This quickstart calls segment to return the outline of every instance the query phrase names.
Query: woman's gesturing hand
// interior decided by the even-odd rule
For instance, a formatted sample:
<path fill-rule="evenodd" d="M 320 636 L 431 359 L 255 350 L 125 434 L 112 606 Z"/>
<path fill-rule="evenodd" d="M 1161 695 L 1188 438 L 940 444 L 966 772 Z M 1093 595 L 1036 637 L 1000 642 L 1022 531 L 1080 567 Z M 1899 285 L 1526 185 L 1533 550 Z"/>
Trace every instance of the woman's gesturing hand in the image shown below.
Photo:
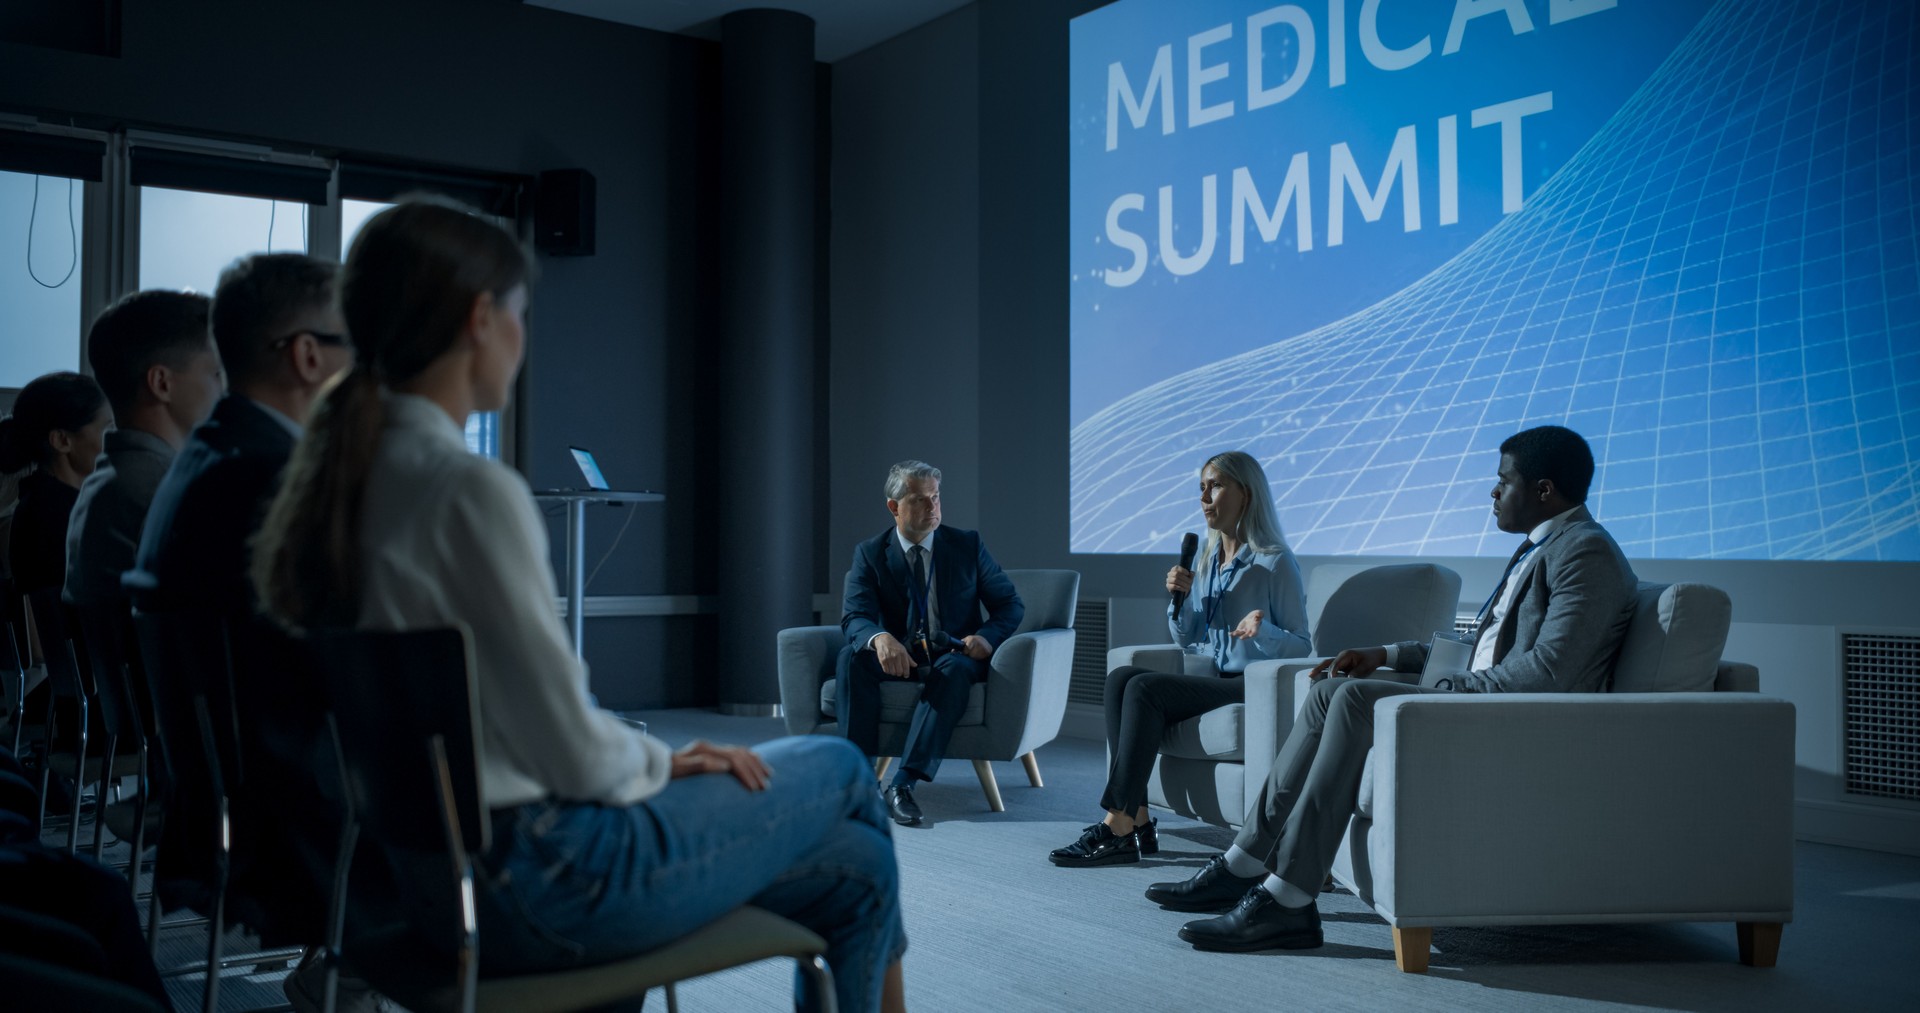
<path fill-rule="evenodd" d="M 1250 639 L 1258 635 L 1264 616 L 1264 610 L 1257 609 L 1248 613 L 1232 631 L 1230 635 L 1236 639 Z"/>

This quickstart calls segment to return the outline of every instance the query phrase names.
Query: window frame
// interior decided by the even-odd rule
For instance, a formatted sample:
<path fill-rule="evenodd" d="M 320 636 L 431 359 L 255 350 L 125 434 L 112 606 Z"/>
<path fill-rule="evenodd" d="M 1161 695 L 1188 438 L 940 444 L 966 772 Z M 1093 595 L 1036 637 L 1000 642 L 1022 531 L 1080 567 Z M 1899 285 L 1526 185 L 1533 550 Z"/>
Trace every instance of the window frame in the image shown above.
<path fill-rule="evenodd" d="M 90 375 L 92 371 L 85 354 L 85 334 L 93 319 L 117 298 L 140 288 L 139 270 L 142 184 L 254 197 L 262 195 L 233 190 L 133 182 L 134 149 L 233 161 L 252 161 L 264 166 L 326 171 L 325 203 L 307 203 L 307 253 L 337 261 L 344 257 L 342 171 L 383 182 L 402 181 L 405 189 L 450 189 L 467 200 L 483 199 L 482 215 L 524 241 L 528 228 L 527 178 L 516 174 L 469 172 L 347 155 L 327 155 L 266 143 L 230 141 L 131 127 L 106 130 L 47 123 L 28 117 L 0 113 L 0 129 L 104 144 L 99 182 L 72 176 L 81 184 L 80 328 L 74 339 L 74 368 Z M 521 421 L 518 407 L 526 395 L 528 376 L 524 368 L 516 379 L 513 399 L 497 416 L 497 460 L 517 468 Z M 366 187 L 356 185 L 354 199 L 390 202 L 400 191 L 383 198 L 358 192 Z M 0 404 L 10 405 L 19 388 L 0 388 Z"/>

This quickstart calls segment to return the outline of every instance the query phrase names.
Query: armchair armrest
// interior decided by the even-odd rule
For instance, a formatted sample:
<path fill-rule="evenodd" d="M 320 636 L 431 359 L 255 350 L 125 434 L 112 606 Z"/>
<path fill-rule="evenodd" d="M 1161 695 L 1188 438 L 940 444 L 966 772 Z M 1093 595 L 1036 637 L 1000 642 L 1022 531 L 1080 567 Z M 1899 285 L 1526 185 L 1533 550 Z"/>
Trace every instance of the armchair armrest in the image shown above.
<path fill-rule="evenodd" d="M 1073 629 L 1047 628 L 1016 634 L 998 646 L 990 660 L 986 684 L 984 725 L 989 736 L 988 751 L 1000 759 L 1012 759 L 1055 738 L 1059 732 L 1068 698 L 1076 633 Z"/>
<path fill-rule="evenodd" d="M 1246 697 L 1244 754 L 1249 798 L 1264 783 L 1311 687 L 1310 670 L 1326 658 L 1309 657 L 1255 662 L 1244 673 Z M 1409 683 L 1418 682 L 1418 676 L 1380 668 L 1371 677 Z"/>
<path fill-rule="evenodd" d="M 783 714 L 790 734 L 810 734 L 826 717 L 820 708 L 820 690 L 827 680 L 834 678 L 838 654 L 847 641 L 839 626 L 811 626 L 784 629 L 777 634 L 777 665 Z"/>
<path fill-rule="evenodd" d="M 1785 701 L 1741 693 L 1420 695 L 1389 698 L 1375 705 L 1372 825 L 1366 845 L 1377 908 L 1397 926 L 1463 924 L 1679 920 L 1787 921 L 1792 917 L 1794 708 Z"/>
<path fill-rule="evenodd" d="M 1190 654 L 1177 644 L 1158 644 L 1125 646 L 1109 648 L 1106 668 L 1109 673 L 1121 667 L 1136 666 L 1162 672 L 1209 675 L 1218 673 L 1212 658 L 1202 655 Z"/>

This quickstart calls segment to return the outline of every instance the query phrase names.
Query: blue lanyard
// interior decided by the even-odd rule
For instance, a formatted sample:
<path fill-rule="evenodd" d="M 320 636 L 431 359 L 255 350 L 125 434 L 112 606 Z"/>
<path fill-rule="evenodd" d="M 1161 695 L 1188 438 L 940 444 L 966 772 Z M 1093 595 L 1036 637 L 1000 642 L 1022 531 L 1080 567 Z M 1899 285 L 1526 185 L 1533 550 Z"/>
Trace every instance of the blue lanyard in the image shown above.
<path fill-rule="evenodd" d="M 1241 557 L 1237 554 L 1223 572 L 1217 563 L 1213 564 L 1209 577 L 1203 632 L 1213 628 L 1213 619 L 1221 601 L 1224 591 L 1231 588 L 1233 579 L 1241 563 Z"/>

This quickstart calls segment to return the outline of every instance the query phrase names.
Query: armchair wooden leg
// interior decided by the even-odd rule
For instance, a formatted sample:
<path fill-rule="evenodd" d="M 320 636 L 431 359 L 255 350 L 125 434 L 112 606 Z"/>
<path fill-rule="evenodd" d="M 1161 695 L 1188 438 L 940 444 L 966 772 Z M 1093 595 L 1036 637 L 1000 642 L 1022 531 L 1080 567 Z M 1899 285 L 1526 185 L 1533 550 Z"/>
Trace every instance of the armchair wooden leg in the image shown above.
<path fill-rule="evenodd" d="M 993 770 L 989 762 L 984 760 L 973 760 L 973 765 L 989 804 L 992 812 L 1004 812 L 1004 806 Z"/>
<path fill-rule="evenodd" d="M 1030 751 L 1020 757 L 1032 787 L 1039 788 L 1044 786 L 1037 762 L 1037 757 Z"/>
<path fill-rule="evenodd" d="M 884 779 L 893 762 L 893 757 L 882 756 L 875 759 L 875 774 L 876 780 L 880 780 Z"/>
<path fill-rule="evenodd" d="M 1740 962 L 1746 966 L 1766 968 L 1774 967 L 1776 963 L 1783 925 L 1778 923 L 1738 922 L 1736 926 Z"/>
<path fill-rule="evenodd" d="M 1407 973 L 1424 973 L 1428 970 L 1432 933 L 1431 927 L 1405 928 L 1395 926 L 1392 930 L 1396 963 L 1400 970 Z"/>

